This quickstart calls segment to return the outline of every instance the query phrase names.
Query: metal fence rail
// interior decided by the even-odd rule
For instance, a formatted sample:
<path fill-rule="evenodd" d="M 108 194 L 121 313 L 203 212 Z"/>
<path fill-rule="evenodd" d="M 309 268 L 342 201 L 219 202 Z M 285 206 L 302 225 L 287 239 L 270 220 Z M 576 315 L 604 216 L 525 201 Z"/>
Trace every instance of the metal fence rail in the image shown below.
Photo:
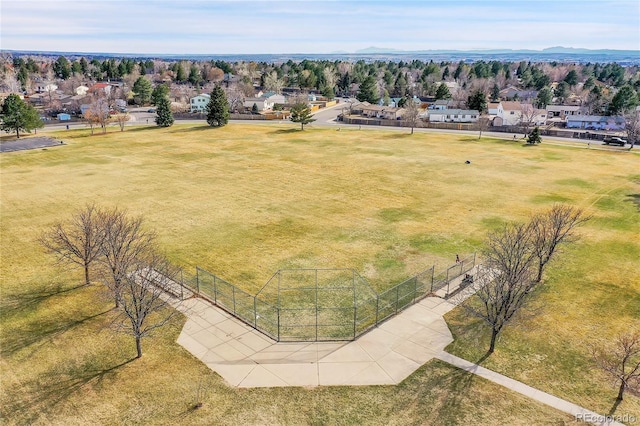
<path fill-rule="evenodd" d="M 353 269 L 301 269 L 279 270 L 273 275 L 256 295 L 252 295 L 229 282 L 197 266 L 195 279 L 183 281 L 192 291 L 210 301 L 239 319 L 277 341 L 287 342 L 302 341 L 336 341 L 353 340 L 370 329 L 438 290 L 448 286 L 451 280 L 469 272 L 475 265 L 476 258 L 474 254 L 436 274 L 434 266 L 378 294 L 368 282 Z"/>

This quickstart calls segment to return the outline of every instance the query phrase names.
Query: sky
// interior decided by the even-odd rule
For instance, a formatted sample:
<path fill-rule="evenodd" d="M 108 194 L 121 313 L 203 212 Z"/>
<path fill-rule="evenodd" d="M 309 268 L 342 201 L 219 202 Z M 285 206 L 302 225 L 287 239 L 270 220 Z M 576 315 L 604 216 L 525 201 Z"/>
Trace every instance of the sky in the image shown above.
<path fill-rule="evenodd" d="M 640 1 L 574 0 L 535 1 L 517 0 L 481 1 L 435 0 L 394 1 L 359 0 L 235 1 L 202 0 L 198 1 L 114 0 L 0 0 L 0 49 L 7 50 L 163 54 L 240 54 L 352 52 L 373 46 L 407 51 L 437 49 L 462 50 L 491 49 L 542 49 L 555 46 L 595 49 L 640 50 Z"/>

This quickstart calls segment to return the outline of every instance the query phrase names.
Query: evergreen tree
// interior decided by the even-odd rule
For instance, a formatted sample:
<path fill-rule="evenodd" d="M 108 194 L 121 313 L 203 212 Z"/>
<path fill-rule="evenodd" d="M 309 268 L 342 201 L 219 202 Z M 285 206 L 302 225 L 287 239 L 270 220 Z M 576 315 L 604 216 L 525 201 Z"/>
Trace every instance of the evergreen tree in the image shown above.
<path fill-rule="evenodd" d="M 182 82 L 184 82 L 187 78 L 186 74 L 183 67 L 181 63 L 177 63 L 176 66 L 176 74 L 175 81 Z"/>
<path fill-rule="evenodd" d="M 155 121 L 158 127 L 168 127 L 172 126 L 174 122 L 174 118 L 170 106 L 170 101 L 166 96 L 161 98 L 156 105 L 156 117 Z"/>
<path fill-rule="evenodd" d="M 538 93 L 536 100 L 536 104 L 537 108 L 541 108 L 542 109 L 546 108 L 547 105 L 551 103 L 552 99 L 552 95 L 551 90 L 547 87 L 543 87 Z"/>
<path fill-rule="evenodd" d="M 367 76 L 361 83 L 356 98 L 361 102 L 368 102 L 372 104 L 376 104 L 379 99 L 378 92 L 375 79 L 371 76 Z"/>
<path fill-rule="evenodd" d="M 291 109 L 291 118 L 290 116 L 291 121 L 297 123 L 301 123 L 301 130 L 304 130 L 304 125 L 316 120 L 312 118 L 311 111 L 308 105 L 304 103 L 296 103 Z"/>
<path fill-rule="evenodd" d="M 480 89 L 468 97 L 467 106 L 469 109 L 476 110 L 482 113 L 487 110 L 487 102 L 486 95 Z"/>
<path fill-rule="evenodd" d="M 136 102 L 139 104 L 144 104 L 149 103 L 152 91 L 152 86 L 150 82 L 145 78 L 141 76 L 135 82 L 132 89 L 135 95 Z"/>
<path fill-rule="evenodd" d="M 447 66 L 445 66 L 442 76 L 442 80 L 446 80 L 449 76 L 450 74 L 449 67 Z"/>
<path fill-rule="evenodd" d="M 16 136 L 18 139 L 20 130 L 30 133 L 31 130 L 43 127 L 44 125 L 37 112 L 32 106 L 26 103 L 16 94 L 11 94 L 5 99 L 0 112 L 0 128 L 8 133 L 14 131 L 16 132 Z"/>
<path fill-rule="evenodd" d="M 221 127 L 227 124 L 229 120 L 229 106 L 228 101 L 224 92 L 220 86 L 216 86 L 211 93 L 209 102 L 206 107 L 207 119 L 208 124 L 213 127 Z"/>
<path fill-rule="evenodd" d="M 576 71 L 571 69 L 564 79 L 564 83 L 565 82 L 571 87 L 573 87 L 577 85 L 578 81 L 578 75 Z"/>
<path fill-rule="evenodd" d="M 383 105 L 386 106 L 390 105 L 391 100 L 389 94 L 387 90 L 385 89 L 383 97 Z"/>
<path fill-rule="evenodd" d="M 607 112 L 608 115 L 615 115 L 622 114 L 635 108 L 639 103 L 638 96 L 633 87 L 627 84 L 620 89 L 613 97 L 609 105 Z"/>
<path fill-rule="evenodd" d="M 195 86 L 199 84 L 202 80 L 202 77 L 200 71 L 195 64 L 193 64 L 190 69 L 188 80 L 189 82 Z"/>
<path fill-rule="evenodd" d="M 156 105 L 160 102 L 162 98 L 167 97 L 168 97 L 169 93 L 169 88 L 166 84 L 162 83 L 164 84 L 157 85 L 153 90 L 151 94 L 150 99 L 151 104 Z"/>
<path fill-rule="evenodd" d="M 445 99 L 450 99 L 451 97 L 450 91 L 445 83 L 441 83 L 438 87 L 436 93 L 435 98 L 436 96 L 436 100 Z"/>
<path fill-rule="evenodd" d="M 259 112 L 259 111 L 258 107 L 256 103 L 254 103 L 251 110 L 252 114 L 258 114 Z"/>
<path fill-rule="evenodd" d="M 557 86 L 554 92 L 555 96 L 557 97 L 560 104 L 564 103 L 564 102 L 566 98 L 569 94 L 569 86 L 566 82 L 562 81 Z"/>
<path fill-rule="evenodd" d="M 527 143 L 531 145 L 540 144 L 541 142 L 541 138 L 539 130 L 540 129 L 536 126 L 533 130 L 529 135 L 527 139 Z"/>
<path fill-rule="evenodd" d="M 498 101 L 498 100 L 500 96 L 500 89 L 498 85 L 496 84 L 494 84 L 492 88 L 491 97 L 491 101 L 494 102 Z"/>
<path fill-rule="evenodd" d="M 71 73 L 71 67 L 68 61 L 64 56 L 60 56 L 53 64 L 53 70 L 56 76 L 57 77 L 65 80 L 68 79 Z"/>

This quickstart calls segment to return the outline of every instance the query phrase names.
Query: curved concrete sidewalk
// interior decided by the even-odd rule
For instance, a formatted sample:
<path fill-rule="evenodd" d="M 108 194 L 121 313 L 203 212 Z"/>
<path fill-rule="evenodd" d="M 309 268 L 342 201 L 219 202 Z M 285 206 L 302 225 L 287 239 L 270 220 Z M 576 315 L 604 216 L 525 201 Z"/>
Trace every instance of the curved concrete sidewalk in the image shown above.
<path fill-rule="evenodd" d="M 178 308 L 189 317 L 178 339 L 178 343 L 223 377 L 231 385 L 241 387 L 398 384 L 425 363 L 439 354 L 453 339 L 442 315 L 456 306 L 440 298 L 429 297 L 412 306 L 352 342 L 322 342 L 278 343 L 202 299 L 195 298 L 184 301 Z"/>

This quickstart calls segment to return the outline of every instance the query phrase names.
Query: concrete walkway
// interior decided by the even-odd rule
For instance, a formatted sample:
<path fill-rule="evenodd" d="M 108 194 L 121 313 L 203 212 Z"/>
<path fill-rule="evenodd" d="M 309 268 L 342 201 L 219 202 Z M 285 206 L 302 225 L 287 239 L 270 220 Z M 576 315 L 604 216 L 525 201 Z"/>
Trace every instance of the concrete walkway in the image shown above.
<path fill-rule="evenodd" d="M 353 341 L 349 342 L 320 342 L 278 343 L 234 318 L 229 314 L 201 299 L 195 298 L 184 301 L 178 308 L 189 317 L 178 339 L 178 343 L 223 377 L 230 385 L 241 387 L 309 386 L 330 385 L 378 385 L 399 383 L 425 363 L 439 354 L 453 339 L 442 315 L 456 306 L 440 298 L 429 297 L 414 305 Z"/>
<path fill-rule="evenodd" d="M 441 352 L 436 358 L 476 375 L 505 387 L 556 409 L 572 415 L 576 418 L 593 424 L 623 426 L 621 423 L 612 420 L 608 421 L 605 416 L 600 415 L 594 412 L 534 388 L 525 384 L 468 361 L 445 352 Z"/>
<path fill-rule="evenodd" d="M 320 342 L 278 343 L 202 299 L 192 298 L 176 305 L 188 318 L 178 340 L 181 345 L 225 379 L 229 385 L 246 388 L 257 387 L 340 385 L 383 385 L 398 384 L 429 360 L 436 358 L 566 413 L 586 422 L 601 425 L 623 425 L 601 415 L 445 352 L 444 348 L 454 340 L 442 316 L 472 293 L 471 288 L 464 288 L 450 302 L 438 297 L 428 297 L 351 342 Z"/>

